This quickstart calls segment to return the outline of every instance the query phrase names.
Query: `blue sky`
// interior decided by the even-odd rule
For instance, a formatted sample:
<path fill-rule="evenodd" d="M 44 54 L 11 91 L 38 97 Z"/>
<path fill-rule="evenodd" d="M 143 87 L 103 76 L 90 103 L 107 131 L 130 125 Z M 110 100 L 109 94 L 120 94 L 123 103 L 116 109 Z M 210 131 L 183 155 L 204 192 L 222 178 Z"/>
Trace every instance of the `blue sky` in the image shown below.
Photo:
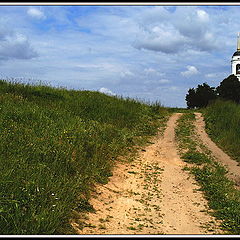
<path fill-rule="evenodd" d="M 186 107 L 185 96 L 189 88 L 194 87 L 205 82 L 212 86 L 216 86 L 231 73 L 230 63 L 232 54 L 236 51 L 237 32 L 240 32 L 240 24 L 239 20 L 240 6 L 86 6 L 0 6 L 0 78 L 13 78 L 32 83 L 41 81 L 56 87 L 61 86 L 71 89 L 92 90 L 150 101 L 160 101 L 164 106 L 177 107 Z"/>

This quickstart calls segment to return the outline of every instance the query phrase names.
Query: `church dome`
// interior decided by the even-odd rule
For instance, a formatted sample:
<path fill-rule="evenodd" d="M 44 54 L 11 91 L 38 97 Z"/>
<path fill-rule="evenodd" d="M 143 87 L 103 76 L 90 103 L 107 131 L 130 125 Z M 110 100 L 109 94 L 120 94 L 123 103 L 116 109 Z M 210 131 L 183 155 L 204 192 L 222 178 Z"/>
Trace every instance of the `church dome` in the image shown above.
<path fill-rule="evenodd" d="M 233 55 L 234 56 L 240 56 L 240 51 L 236 51 Z"/>

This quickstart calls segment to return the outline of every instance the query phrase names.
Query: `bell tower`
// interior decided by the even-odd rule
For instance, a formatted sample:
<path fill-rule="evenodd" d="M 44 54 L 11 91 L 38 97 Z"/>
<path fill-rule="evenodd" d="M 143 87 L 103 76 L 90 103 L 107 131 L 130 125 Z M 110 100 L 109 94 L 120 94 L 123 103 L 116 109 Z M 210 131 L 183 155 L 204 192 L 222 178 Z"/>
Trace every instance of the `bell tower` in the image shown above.
<path fill-rule="evenodd" d="M 237 51 L 233 54 L 231 62 L 232 75 L 233 74 L 238 77 L 239 81 L 240 79 L 240 33 L 238 33 L 237 40 Z"/>

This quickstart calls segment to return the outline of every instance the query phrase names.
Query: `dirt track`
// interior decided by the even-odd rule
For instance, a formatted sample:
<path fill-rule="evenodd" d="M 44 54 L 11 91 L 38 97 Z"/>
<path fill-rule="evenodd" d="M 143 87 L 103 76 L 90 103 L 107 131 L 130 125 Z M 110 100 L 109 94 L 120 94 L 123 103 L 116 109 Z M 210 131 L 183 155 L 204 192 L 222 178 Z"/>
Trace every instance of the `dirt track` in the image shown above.
<path fill-rule="evenodd" d="M 217 234 L 222 232 L 217 229 L 218 224 L 216 220 L 207 213 L 207 203 L 201 191 L 197 191 L 199 188 L 192 176 L 182 169 L 185 165 L 178 155 L 176 148 L 174 128 L 177 120 L 181 114 L 177 113 L 171 116 L 169 120 L 163 136 L 158 136 L 152 141 L 155 142 L 141 151 L 138 158 L 128 164 L 119 164 L 116 166 L 112 176 L 107 184 L 98 186 L 95 193 L 90 202 L 96 210 L 96 213 L 81 214 L 72 224 L 78 234 L 163 234 Z M 85 221 L 85 227 L 82 226 Z"/>

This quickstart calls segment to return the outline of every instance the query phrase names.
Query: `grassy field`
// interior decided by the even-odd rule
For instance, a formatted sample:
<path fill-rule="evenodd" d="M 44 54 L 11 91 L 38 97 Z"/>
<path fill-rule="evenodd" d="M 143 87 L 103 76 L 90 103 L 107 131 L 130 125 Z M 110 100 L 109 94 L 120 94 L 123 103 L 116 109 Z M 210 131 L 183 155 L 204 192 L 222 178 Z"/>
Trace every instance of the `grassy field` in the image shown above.
<path fill-rule="evenodd" d="M 11 83 L 1 80 L 0 85 L 0 192 L 0 234 L 65 234 L 72 210 L 85 211 L 91 210 L 88 200 L 91 189 L 96 182 L 106 183 L 116 160 L 119 156 L 126 155 L 132 151 L 132 147 L 144 143 L 149 135 L 155 134 L 159 125 L 165 121 L 168 111 L 158 104 L 145 104 L 134 100 L 108 96 L 98 92 L 68 90 L 61 88 L 54 88 L 47 86 L 33 86 L 29 84 Z"/>
<path fill-rule="evenodd" d="M 233 158 L 239 162 L 240 162 L 240 106 L 230 101 L 217 101 L 204 109 L 203 112 L 206 124 L 206 128 L 209 135 L 215 142 Z"/>
<path fill-rule="evenodd" d="M 195 179 L 199 182 L 202 191 L 204 191 L 206 197 L 210 208 L 214 210 L 213 215 L 222 221 L 222 226 L 225 231 L 226 229 L 228 234 L 240 234 L 240 191 L 234 188 L 234 183 L 226 177 L 227 170 L 223 166 L 216 162 L 210 152 L 199 140 L 196 136 L 194 125 L 195 117 L 193 113 L 185 113 L 178 121 L 178 125 L 176 129 L 176 135 L 179 145 L 179 151 L 182 158 L 190 165 L 185 169 L 190 171 L 195 177 Z"/>

